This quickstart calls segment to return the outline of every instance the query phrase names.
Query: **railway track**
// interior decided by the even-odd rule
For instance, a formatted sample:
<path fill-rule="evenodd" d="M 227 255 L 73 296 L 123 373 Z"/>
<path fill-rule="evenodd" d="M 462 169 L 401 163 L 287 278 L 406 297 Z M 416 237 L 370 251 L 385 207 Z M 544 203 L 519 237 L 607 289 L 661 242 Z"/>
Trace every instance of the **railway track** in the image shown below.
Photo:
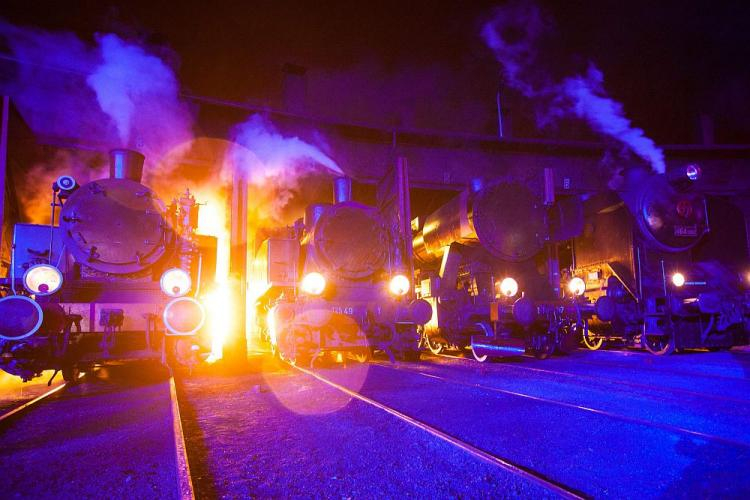
<path fill-rule="evenodd" d="M 378 362 L 378 366 L 389 369 L 407 371 L 428 378 L 456 385 L 478 389 L 533 401 L 550 405 L 573 409 L 633 424 L 664 430 L 669 432 L 741 448 L 750 448 L 750 442 L 731 439 L 678 426 L 621 414 L 610 411 L 558 400 L 495 387 L 479 383 L 468 382 L 449 377 L 423 372 L 419 368 L 403 365 L 391 365 Z"/>
<path fill-rule="evenodd" d="M 71 385 L 66 382 L 63 383 L 50 389 L 30 400 L 17 405 L 3 412 L 0 416 L 0 426 L 5 425 L 11 420 L 18 417 L 22 414 L 31 410 L 50 397 L 63 391 Z M 83 378 L 86 375 L 82 372 L 79 376 L 79 380 Z"/>
<path fill-rule="evenodd" d="M 172 428 L 174 436 L 176 469 L 177 479 L 177 493 L 180 500 L 195 500 L 195 491 L 188 458 L 186 442 L 179 405 L 174 374 L 170 373 L 169 381 L 170 403 L 170 408 L 172 420 Z"/>
<path fill-rule="evenodd" d="M 482 449 L 447 433 L 416 418 L 335 382 L 320 374 L 302 367 L 290 364 L 291 367 L 349 396 L 376 408 L 397 418 L 429 434 L 458 448 L 471 455 L 542 487 L 551 492 L 564 498 L 586 498 L 582 493 L 550 478 L 541 473 L 530 468 L 519 465 L 505 458 Z"/>
<path fill-rule="evenodd" d="M 637 366 L 637 370 L 651 373 L 655 373 L 667 375 L 675 375 L 694 378 L 698 378 L 710 380 L 718 380 L 733 381 L 744 380 L 744 377 L 722 375 L 710 373 L 704 373 L 697 371 L 687 371 L 679 368 L 674 370 L 672 367 L 660 368 L 641 364 Z M 583 360 L 576 359 L 576 362 L 584 365 L 611 368 L 631 369 L 634 365 L 609 363 L 605 361 Z"/>
<path fill-rule="evenodd" d="M 98 491 L 97 496 L 128 496 L 155 495 L 183 500 L 193 500 L 195 496 L 186 450 L 185 440 L 174 376 L 158 375 L 132 381 L 127 375 L 95 374 L 76 384 L 62 384 L 0 415 L 1 440 L 0 463 L 25 462 L 30 467 L 2 470 L 9 486 L 6 492 L 9 496 L 22 493 L 12 488 L 23 488 L 24 496 L 50 496 L 60 480 L 69 485 L 66 493 L 73 496 L 87 497 Z M 66 466 L 66 453 L 57 453 L 50 459 L 49 449 L 59 447 L 62 443 L 78 457 L 81 463 L 100 464 L 96 467 Z"/>
<path fill-rule="evenodd" d="M 674 395 L 681 395 L 726 402 L 746 404 L 750 403 L 750 399 L 737 398 L 716 394 L 701 392 L 675 387 L 658 386 L 640 383 L 620 378 L 616 379 L 600 375 L 591 375 L 544 368 L 533 367 L 515 364 L 510 364 L 494 363 L 493 368 L 512 371 L 522 371 L 547 374 L 577 380 L 589 380 L 596 383 L 625 387 L 642 390 L 646 390 L 650 392 L 657 391 L 663 393 L 668 393 Z M 479 368 L 484 366 L 471 359 L 466 357 L 440 354 L 430 354 L 439 358 L 453 359 L 463 362 L 468 366 Z"/>

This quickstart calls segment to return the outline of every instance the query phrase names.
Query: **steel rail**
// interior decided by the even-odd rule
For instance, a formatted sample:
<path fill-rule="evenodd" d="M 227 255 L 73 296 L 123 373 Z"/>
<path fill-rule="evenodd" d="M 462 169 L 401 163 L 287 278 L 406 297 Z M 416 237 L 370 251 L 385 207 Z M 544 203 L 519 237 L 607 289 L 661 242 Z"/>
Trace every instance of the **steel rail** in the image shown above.
<path fill-rule="evenodd" d="M 394 370 L 405 371 L 429 378 L 445 381 L 454 384 L 498 393 L 543 403 L 582 411 L 638 425 L 666 430 L 673 433 L 684 434 L 693 437 L 716 442 L 735 447 L 750 448 L 750 442 L 739 441 L 668 424 L 651 421 L 590 407 L 523 393 L 475 383 L 461 381 L 446 377 L 427 373 L 404 366 L 390 366 L 386 364 L 377 364 L 377 366 Z"/>
<path fill-rule="evenodd" d="M 170 385 L 170 404 L 173 428 L 173 432 L 175 447 L 175 454 L 178 483 L 178 497 L 182 500 L 195 500 L 195 493 L 190 470 L 184 433 L 177 396 L 176 385 L 174 377 L 170 369 L 169 387 Z"/>
<path fill-rule="evenodd" d="M 746 381 L 747 379 L 741 376 L 730 376 L 696 372 L 681 370 L 662 369 L 651 366 L 638 366 L 638 370 L 644 370 L 653 373 L 668 375 L 673 375 L 689 377 L 698 377 L 706 379 L 726 380 L 735 381 Z M 577 360 L 578 363 L 593 366 L 601 366 L 610 368 L 631 369 L 633 365 L 624 364 L 613 361 L 612 363 L 587 360 Z"/>
<path fill-rule="evenodd" d="M 494 364 L 493 367 L 530 371 L 540 373 L 546 373 L 576 379 L 586 379 L 595 381 L 603 384 L 618 385 L 666 393 L 681 394 L 704 399 L 710 399 L 735 403 L 750 404 L 750 399 L 744 399 L 699 392 L 675 387 L 658 387 L 631 381 L 611 378 L 611 377 L 582 374 L 551 369 L 509 364 Z M 476 367 L 481 367 L 485 366 L 470 358 L 440 354 L 432 354 L 433 356 L 454 359 L 463 361 Z M 433 366 L 446 366 L 433 363 L 430 364 Z"/>
<path fill-rule="evenodd" d="M 442 440 L 476 457 L 532 482 L 562 497 L 580 499 L 587 497 L 583 494 L 551 479 L 538 472 L 520 465 L 476 447 L 428 424 L 384 404 L 345 387 L 313 371 L 289 363 L 293 368 L 354 398 L 389 414 Z"/>
<path fill-rule="evenodd" d="M 61 384 L 34 398 L 0 415 L 0 424 L 12 418 L 17 416 L 21 413 L 36 405 L 42 401 L 57 393 L 70 386 L 70 384 L 66 382 Z M 81 373 L 78 378 L 80 379 L 86 374 Z"/>

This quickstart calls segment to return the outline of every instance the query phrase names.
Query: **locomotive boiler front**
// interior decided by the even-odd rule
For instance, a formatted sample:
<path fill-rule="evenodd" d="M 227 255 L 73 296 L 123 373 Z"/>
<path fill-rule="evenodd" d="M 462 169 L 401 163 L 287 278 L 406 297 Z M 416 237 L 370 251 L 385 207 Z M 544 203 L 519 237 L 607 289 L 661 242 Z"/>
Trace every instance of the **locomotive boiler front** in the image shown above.
<path fill-rule="evenodd" d="M 626 172 L 624 187 L 620 191 L 596 195 L 587 200 L 586 231 L 574 241 L 575 275 L 585 281 L 586 297 L 594 303 L 595 314 L 591 323 L 591 332 L 584 335 L 583 341 L 590 349 L 597 349 L 607 340 L 645 347 L 654 354 L 667 354 L 678 348 L 717 347 L 735 345 L 742 336 L 744 297 L 731 272 L 717 262 L 705 262 L 695 258 L 694 250 L 709 234 L 708 202 L 705 195 L 690 187 L 701 176 L 700 167 L 688 165 L 658 176 L 642 168 L 632 168 Z M 720 226 L 724 221 L 714 219 Z"/>
<path fill-rule="evenodd" d="M 665 175 L 655 176 L 651 175 L 641 169 L 631 169 L 627 175 L 627 186 L 622 196 L 635 220 L 640 234 L 647 244 L 657 250 L 673 253 L 687 250 L 697 245 L 709 230 L 708 224 L 706 196 L 689 188 L 691 183 L 700 177 L 700 169 L 692 164 L 681 169 L 676 169 L 670 177 Z"/>
<path fill-rule="evenodd" d="M 544 206 L 540 202 L 528 188 L 520 184 L 504 182 L 473 192 L 464 192 L 441 207 L 426 218 L 421 231 L 414 239 L 413 244 L 415 255 L 422 263 L 429 263 L 441 258 L 445 248 L 453 243 L 457 243 L 468 246 L 481 246 L 496 258 L 510 262 L 519 262 L 530 258 L 541 250 L 548 235 Z"/>
<path fill-rule="evenodd" d="M 144 156 L 134 151 L 126 150 L 113 150 L 110 154 L 110 178 L 90 182 L 73 193 L 63 207 L 60 217 L 60 229 L 65 246 L 75 259 L 85 267 L 96 272 L 119 275 L 143 273 L 166 256 L 173 248 L 175 237 L 166 217 L 166 208 L 153 191 L 140 183 Z"/>
<path fill-rule="evenodd" d="M 324 272 L 346 279 L 352 280 L 365 278 L 385 267 L 387 257 L 388 237 L 382 221 L 374 208 L 350 201 L 346 201 L 330 206 L 313 205 L 308 212 L 313 214 L 314 218 L 307 221 L 311 226 L 310 239 L 314 252 L 316 262 Z"/>

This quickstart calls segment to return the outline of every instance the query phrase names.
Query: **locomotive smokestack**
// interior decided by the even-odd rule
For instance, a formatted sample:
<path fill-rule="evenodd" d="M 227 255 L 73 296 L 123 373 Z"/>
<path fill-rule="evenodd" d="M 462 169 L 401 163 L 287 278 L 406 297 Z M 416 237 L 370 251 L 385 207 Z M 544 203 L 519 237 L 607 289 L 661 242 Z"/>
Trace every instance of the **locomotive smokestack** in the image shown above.
<path fill-rule="evenodd" d="M 341 203 L 351 201 L 352 197 L 352 180 L 348 177 L 339 177 L 334 180 L 334 203 Z"/>
<path fill-rule="evenodd" d="M 138 152 L 133 150 L 121 149 L 110 150 L 110 178 L 117 179 L 129 179 L 141 183 L 143 167 L 145 156 Z"/>

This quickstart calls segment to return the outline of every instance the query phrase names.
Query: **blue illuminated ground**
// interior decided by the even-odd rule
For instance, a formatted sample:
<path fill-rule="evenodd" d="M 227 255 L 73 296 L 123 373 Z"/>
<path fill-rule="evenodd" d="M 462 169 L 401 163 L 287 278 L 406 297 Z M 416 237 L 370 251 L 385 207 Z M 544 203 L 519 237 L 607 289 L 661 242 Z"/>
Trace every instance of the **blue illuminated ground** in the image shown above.
<path fill-rule="evenodd" d="M 319 366 L 315 372 L 468 444 L 584 496 L 626 498 L 717 497 L 750 498 L 750 352 L 741 350 L 719 353 L 695 352 L 659 358 L 639 351 L 580 351 L 542 361 L 526 357 L 481 364 L 467 358 L 424 355 L 421 363 L 390 363 L 384 358 L 365 364 Z M 179 379 L 178 392 L 196 498 L 294 497 L 335 498 L 520 498 L 540 498 L 556 496 L 535 482 L 480 458 L 417 427 L 265 355 L 257 355 L 246 370 L 230 376 L 208 371 Z M 95 497 L 169 498 L 175 494 L 175 452 L 169 408 L 169 391 L 163 375 L 131 366 L 107 368 L 0 428 L 0 472 L 4 478 L 2 498 Z"/>
<path fill-rule="evenodd" d="M 529 469 L 584 495 L 598 497 L 746 496 L 750 493 L 750 354 L 743 352 L 681 354 L 662 359 L 640 352 L 579 352 L 542 361 L 527 357 L 481 365 L 469 360 L 427 356 L 422 363 L 390 364 L 384 360 L 365 366 L 336 367 L 317 370 L 323 375 L 477 447 Z M 201 376 L 185 382 L 183 402 L 191 408 L 188 427 L 192 428 L 193 464 L 208 479 L 205 493 L 222 496 L 284 496 L 369 497 L 373 496 L 490 497 L 540 496 L 539 487 L 469 454 L 358 400 L 351 402 L 342 393 L 295 371 L 268 362 L 261 373 L 219 379 Z"/>

